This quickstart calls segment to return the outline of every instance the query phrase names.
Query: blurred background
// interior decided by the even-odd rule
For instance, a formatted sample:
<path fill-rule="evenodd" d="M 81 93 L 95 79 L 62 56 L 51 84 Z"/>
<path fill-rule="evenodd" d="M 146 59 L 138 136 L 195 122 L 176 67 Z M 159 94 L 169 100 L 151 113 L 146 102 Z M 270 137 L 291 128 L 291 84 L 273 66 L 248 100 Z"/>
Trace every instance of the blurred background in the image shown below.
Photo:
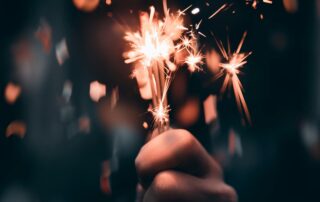
<path fill-rule="evenodd" d="M 123 63 L 123 52 L 127 48 L 123 38 L 125 31 L 138 29 L 138 11 L 148 11 L 149 6 L 154 5 L 162 12 L 161 0 L 67 0 L 46 1 L 40 0 L 1 0 L 0 10 L 0 202 L 18 202 L 120 201 L 135 201 L 137 180 L 134 164 L 134 158 L 152 130 L 152 116 L 146 111 L 150 102 L 141 99 L 137 82 L 130 77 L 132 67 Z M 171 126 L 190 130 L 213 157 L 219 161 L 224 169 L 226 181 L 237 189 L 240 201 L 320 201 L 318 192 L 320 179 L 320 61 L 318 55 L 320 51 L 320 0 L 273 0 L 272 4 L 263 1 L 243 0 L 168 0 L 169 6 L 173 10 L 183 9 L 192 5 L 186 13 L 186 22 L 194 26 L 201 21 L 200 31 L 204 36 L 199 36 L 201 49 L 211 54 L 213 66 L 202 65 L 203 71 L 191 74 L 184 67 L 178 71 L 169 93 Z M 246 99 L 251 113 L 252 125 L 248 124 L 239 113 L 232 93 L 219 94 L 223 79 L 212 82 L 216 72 L 214 64 L 219 64 L 220 58 L 214 36 L 225 43 L 230 39 L 230 46 L 235 50 L 245 30 L 249 32 L 242 50 L 252 53 L 240 76 L 244 86 Z M 211 19 L 207 19 L 225 3 L 227 7 Z"/>

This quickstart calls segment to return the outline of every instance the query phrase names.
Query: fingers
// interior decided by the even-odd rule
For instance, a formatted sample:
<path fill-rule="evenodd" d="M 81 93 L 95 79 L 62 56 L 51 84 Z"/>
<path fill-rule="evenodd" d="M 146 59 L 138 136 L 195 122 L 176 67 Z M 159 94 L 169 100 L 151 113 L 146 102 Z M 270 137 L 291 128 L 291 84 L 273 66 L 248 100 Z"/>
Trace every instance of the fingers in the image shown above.
<path fill-rule="evenodd" d="M 136 160 L 136 169 L 141 182 L 144 188 L 148 187 L 156 174 L 166 170 L 177 170 L 199 177 L 206 177 L 210 175 L 216 175 L 217 177 L 221 176 L 221 170 L 217 163 L 213 160 L 196 139 L 188 132 L 184 130 L 170 130 L 149 141 L 141 150 Z"/>
<path fill-rule="evenodd" d="M 211 179 L 207 179 L 199 178 L 180 172 L 174 171 L 165 171 L 160 173 L 155 177 L 153 182 L 145 194 L 144 198 L 144 202 L 200 202 L 213 202 L 211 201 L 220 202 L 237 202 L 237 196 L 234 190 L 230 187 L 225 184 L 221 180 L 215 181 Z"/>

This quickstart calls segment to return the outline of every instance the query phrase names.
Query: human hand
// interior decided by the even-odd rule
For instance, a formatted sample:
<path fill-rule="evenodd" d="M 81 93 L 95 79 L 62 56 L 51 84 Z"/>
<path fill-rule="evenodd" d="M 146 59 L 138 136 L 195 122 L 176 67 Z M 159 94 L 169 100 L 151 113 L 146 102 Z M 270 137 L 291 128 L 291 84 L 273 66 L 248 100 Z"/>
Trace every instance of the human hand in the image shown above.
<path fill-rule="evenodd" d="M 221 167 L 218 164 L 205 150 L 201 145 L 188 131 L 182 130 L 169 130 L 148 142 L 140 151 L 136 159 L 136 167 L 139 179 L 144 191 L 143 202 L 237 202 L 237 195 L 234 189 L 223 182 Z"/>

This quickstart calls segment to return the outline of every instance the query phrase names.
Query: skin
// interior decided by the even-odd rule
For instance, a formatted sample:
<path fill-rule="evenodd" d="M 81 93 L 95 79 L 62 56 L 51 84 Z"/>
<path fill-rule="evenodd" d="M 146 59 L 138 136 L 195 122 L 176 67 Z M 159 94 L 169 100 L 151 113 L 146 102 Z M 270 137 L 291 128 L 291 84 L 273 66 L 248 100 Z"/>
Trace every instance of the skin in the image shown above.
<path fill-rule="evenodd" d="M 210 156 L 196 139 L 188 131 L 182 130 L 170 130 L 149 141 L 140 151 L 135 161 L 138 176 L 142 187 L 144 191 L 143 198 L 143 202 L 237 202 L 237 195 L 234 189 L 228 185 L 223 181 L 221 168 L 215 160 Z"/>

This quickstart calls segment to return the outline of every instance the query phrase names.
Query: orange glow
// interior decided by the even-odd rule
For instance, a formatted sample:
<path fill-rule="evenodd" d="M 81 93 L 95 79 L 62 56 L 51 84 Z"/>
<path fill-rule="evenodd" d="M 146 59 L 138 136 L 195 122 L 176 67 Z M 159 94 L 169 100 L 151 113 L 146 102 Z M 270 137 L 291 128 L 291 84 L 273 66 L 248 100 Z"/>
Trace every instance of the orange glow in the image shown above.
<path fill-rule="evenodd" d="M 20 121 L 15 121 L 11 122 L 8 126 L 6 130 L 6 137 L 8 138 L 14 135 L 15 135 L 21 138 L 24 138 L 27 130 L 26 124 L 24 122 Z"/>
<path fill-rule="evenodd" d="M 6 101 L 10 104 L 14 104 L 20 95 L 21 93 L 21 87 L 12 83 L 8 83 L 5 89 L 5 97 Z"/>
<path fill-rule="evenodd" d="M 285 9 L 286 9 L 286 11 L 290 13 L 294 13 L 297 12 L 298 8 L 298 4 L 299 5 L 297 0 L 283 0 L 283 4 Z"/>
<path fill-rule="evenodd" d="M 73 2 L 76 8 L 82 11 L 86 12 L 90 12 L 94 10 L 98 7 L 99 3 L 99 0 L 73 0 Z"/>
<path fill-rule="evenodd" d="M 177 118 L 179 123 L 184 127 L 189 127 L 196 123 L 199 118 L 200 114 L 200 108 L 199 103 L 200 103 L 198 98 L 191 98 L 186 101 L 186 102 L 180 109 L 177 113 Z"/>
<path fill-rule="evenodd" d="M 217 101 L 217 97 L 212 95 L 210 95 L 204 102 L 203 104 L 204 108 L 205 121 L 208 125 L 209 124 L 217 119 L 218 115 L 217 110 L 217 105 L 216 107 Z"/>
<path fill-rule="evenodd" d="M 107 91 L 106 85 L 102 84 L 97 81 L 94 81 L 90 83 L 90 95 L 91 99 L 95 102 L 98 102 L 102 97 L 106 96 L 106 89 Z"/>
<path fill-rule="evenodd" d="M 142 125 L 144 129 L 148 129 L 149 127 L 148 123 L 147 122 L 143 122 L 143 125 Z"/>
<path fill-rule="evenodd" d="M 207 52 L 206 57 L 206 63 L 208 67 L 213 73 L 217 73 L 218 72 L 220 68 L 221 58 L 219 54 L 214 50 L 213 50 L 209 52 Z"/>
<path fill-rule="evenodd" d="M 106 5 L 111 5 L 112 4 L 112 0 L 107 0 L 105 1 Z"/>

